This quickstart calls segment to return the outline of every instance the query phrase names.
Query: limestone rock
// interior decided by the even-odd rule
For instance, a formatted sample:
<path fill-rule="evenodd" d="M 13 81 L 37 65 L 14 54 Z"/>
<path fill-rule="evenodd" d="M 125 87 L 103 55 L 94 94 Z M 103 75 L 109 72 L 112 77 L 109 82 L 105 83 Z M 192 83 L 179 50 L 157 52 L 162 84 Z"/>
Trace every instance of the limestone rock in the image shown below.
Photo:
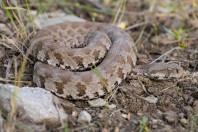
<path fill-rule="evenodd" d="M 67 115 L 62 108 L 54 105 L 56 101 L 54 96 L 48 91 L 44 89 L 40 88 L 24 87 L 20 88 L 13 85 L 8 84 L 2 85 L 4 84 L 0 84 L 0 107 L 8 112 L 11 110 L 10 101 L 12 102 L 15 96 L 16 98 L 16 111 L 21 113 L 22 114 L 24 119 L 27 119 L 35 122 L 36 123 L 44 122 L 47 124 L 51 124 L 56 125 L 60 124 L 60 120 L 64 121 L 67 119 Z"/>

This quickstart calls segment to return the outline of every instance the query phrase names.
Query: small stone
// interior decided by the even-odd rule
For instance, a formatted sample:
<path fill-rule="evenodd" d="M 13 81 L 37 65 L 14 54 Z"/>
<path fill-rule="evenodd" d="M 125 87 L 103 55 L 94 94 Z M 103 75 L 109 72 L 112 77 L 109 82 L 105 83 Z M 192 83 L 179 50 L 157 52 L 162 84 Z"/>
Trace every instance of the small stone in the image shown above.
<path fill-rule="evenodd" d="M 178 119 L 178 115 L 173 111 L 170 111 L 163 113 L 164 119 L 169 123 L 176 123 Z"/>
<path fill-rule="evenodd" d="M 116 108 L 116 105 L 115 104 L 111 104 L 107 106 L 109 107 L 107 108 L 111 109 Z"/>
<path fill-rule="evenodd" d="M 183 118 L 184 118 L 185 114 L 183 113 L 179 113 L 179 115 L 178 115 L 180 119 Z"/>
<path fill-rule="evenodd" d="M 73 15 L 68 15 L 61 11 L 52 11 L 54 12 L 40 14 L 34 21 L 34 22 L 37 28 L 38 27 L 40 29 L 41 29 L 48 26 L 57 24 L 67 21 L 73 22 L 76 21 L 81 22 L 85 22 L 85 20 L 81 18 L 77 17 Z M 36 15 L 36 12 L 31 12 L 33 16 Z"/>
<path fill-rule="evenodd" d="M 72 116 L 77 117 L 78 114 L 80 114 L 76 111 L 73 111 L 72 114 Z"/>
<path fill-rule="evenodd" d="M 180 122 L 183 126 L 187 124 L 188 122 L 188 120 L 184 118 L 180 119 Z"/>
<path fill-rule="evenodd" d="M 99 99 L 89 100 L 88 102 L 91 107 L 100 107 L 105 106 L 106 102 L 104 99 L 98 98 Z"/>
<path fill-rule="evenodd" d="M 152 126 L 153 129 L 157 129 L 158 125 L 155 124 L 153 125 Z"/>
<path fill-rule="evenodd" d="M 158 98 L 157 98 L 152 95 L 150 96 L 148 96 L 144 99 L 150 103 L 156 104 L 158 100 Z"/>
<path fill-rule="evenodd" d="M 85 111 L 81 111 L 78 117 L 77 122 L 80 123 L 90 123 L 92 119 L 91 115 L 87 112 Z"/>
<path fill-rule="evenodd" d="M 126 119 L 127 119 L 128 115 L 127 117 L 127 114 L 122 114 L 122 117 Z"/>

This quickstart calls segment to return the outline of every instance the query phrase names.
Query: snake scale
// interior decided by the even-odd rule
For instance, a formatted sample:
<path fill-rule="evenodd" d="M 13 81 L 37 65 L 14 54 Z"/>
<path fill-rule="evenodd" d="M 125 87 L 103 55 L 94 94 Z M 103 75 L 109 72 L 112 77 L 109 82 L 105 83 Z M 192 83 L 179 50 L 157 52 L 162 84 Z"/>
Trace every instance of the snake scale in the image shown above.
<path fill-rule="evenodd" d="M 34 38 L 31 40 L 30 44 L 33 45 L 32 54 L 38 60 L 34 66 L 33 82 L 38 86 L 45 88 L 56 94 L 57 96 L 69 99 L 81 100 L 85 100 L 97 98 L 106 94 L 110 92 L 124 79 L 125 79 L 127 74 L 131 72 L 131 69 L 135 66 L 137 58 L 136 55 L 137 51 L 133 41 L 129 34 L 113 25 L 101 23 L 91 22 L 65 22 L 60 24 L 49 26 L 38 31 Z"/>

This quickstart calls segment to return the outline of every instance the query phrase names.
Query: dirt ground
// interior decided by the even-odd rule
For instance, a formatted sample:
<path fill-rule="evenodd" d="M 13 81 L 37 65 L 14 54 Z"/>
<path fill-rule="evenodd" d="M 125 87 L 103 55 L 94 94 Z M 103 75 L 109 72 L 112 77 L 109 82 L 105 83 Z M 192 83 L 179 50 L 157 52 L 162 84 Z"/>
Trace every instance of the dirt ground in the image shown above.
<path fill-rule="evenodd" d="M 91 2 L 87 0 L 83 1 L 79 0 L 71 0 L 66 2 L 62 1 L 48 4 L 44 12 L 52 12 L 56 10 L 61 10 L 65 12 L 74 14 L 89 21 L 96 21 L 108 23 L 119 22 L 119 26 L 128 32 L 133 38 L 138 50 L 138 57 L 137 66 L 146 65 L 162 55 L 165 55 L 160 61 L 178 63 L 185 71 L 185 75 L 178 79 L 162 80 L 158 80 L 150 79 L 144 76 L 137 75 L 133 72 L 114 90 L 112 96 L 106 95 L 103 98 L 108 101 L 109 106 L 105 106 L 100 108 L 94 108 L 90 107 L 87 101 L 69 101 L 61 103 L 69 116 L 67 124 L 69 131 L 100 131 L 129 132 L 133 131 L 171 132 L 177 131 L 186 132 L 198 132 L 198 77 L 197 73 L 198 53 L 198 1 L 194 0 L 166 0 L 162 1 L 152 0 L 128 0 L 125 5 L 126 9 L 122 15 L 123 9 L 119 1 L 107 0 Z M 1 83 L 13 83 L 14 77 L 14 59 L 17 59 L 17 67 L 20 68 L 23 57 L 20 50 L 25 51 L 27 46 L 16 42 L 29 42 L 14 32 L 14 27 L 3 10 L 0 10 L 0 23 L 4 24 L 12 32 L 0 28 L 0 79 Z M 92 120 L 90 124 L 77 124 L 77 118 L 70 115 L 75 112 L 77 113 L 85 109 L 92 116 Z M 23 85 L 32 85 L 33 61 L 28 61 L 23 80 Z M 43 129 L 50 131 L 64 131 L 64 126 L 56 128 L 47 126 Z M 33 1 L 30 5 L 32 11 L 41 7 Z M 18 45 L 18 49 L 10 43 L 15 41 Z M 18 131 L 25 130 L 15 125 Z M 121 9 L 117 19 L 115 13 Z M 29 37 L 32 30 L 30 26 L 28 30 Z M 25 18 L 23 22 L 29 24 Z M 117 107 L 111 109 L 112 104 Z M 41 5 L 46 3 L 42 1 Z M 22 1 L 20 4 L 23 5 Z"/>

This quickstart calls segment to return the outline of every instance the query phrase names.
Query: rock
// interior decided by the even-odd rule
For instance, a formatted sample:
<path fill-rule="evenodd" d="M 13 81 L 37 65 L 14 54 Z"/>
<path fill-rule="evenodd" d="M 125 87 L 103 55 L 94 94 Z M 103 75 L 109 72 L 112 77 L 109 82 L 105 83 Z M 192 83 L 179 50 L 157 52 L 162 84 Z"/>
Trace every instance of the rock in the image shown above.
<path fill-rule="evenodd" d="M 150 103 L 156 104 L 158 100 L 158 98 L 157 98 L 152 95 L 150 96 L 148 96 L 144 99 Z"/>
<path fill-rule="evenodd" d="M 76 16 L 72 15 L 68 15 L 61 11 L 52 11 L 54 12 L 40 14 L 35 20 L 34 23 L 35 21 L 36 27 L 39 27 L 37 28 L 41 29 L 50 25 L 53 25 L 61 23 L 65 21 L 76 22 L 84 22 L 85 20 Z M 32 12 L 33 15 L 37 14 L 35 13 L 37 12 Z"/>
<path fill-rule="evenodd" d="M 10 103 L 15 95 L 16 99 L 16 112 L 21 114 L 23 115 L 23 119 L 30 120 L 36 123 L 38 123 L 45 122 L 47 126 L 52 124 L 56 126 L 56 125 L 60 125 L 60 120 L 65 121 L 66 121 L 67 117 L 67 115 L 62 108 L 54 105 L 56 103 L 55 96 L 53 96 L 50 92 L 45 90 L 41 88 L 23 87 L 20 88 L 13 85 L 8 84 L 2 85 L 4 84 L 0 84 L 0 108 L 8 112 L 12 109 L 11 108 Z"/>
<path fill-rule="evenodd" d="M 128 115 L 126 114 L 122 114 L 121 116 L 126 119 L 128 119 Z"/>
<path fill-rule="evenodd" d="M 91 115 L 87 112 L 85 111 L 81 111 L 78 117 L 77 122 L 80 123 L 90 123 L 92 119 Z"/>
<path fill-rule="evenodd" d="M 104 99 L 98 98 L 99 99 L 89 100 L 88 102 L 91 107 L 100 107 L 105 106 L 106 102 Z"/>
<path fill-rule="evenodd" d="M 180 118 L 180 123 L 184 126 L 188 124 L 188 120 L 184 118 L 182 118 L 181 120 Z"/>
<path fill-rule="evenodd" d="M 180 119 L 184 118 L 185 116 L 185 114 L 183 113 L 179 113 L 178 115 Z"/>
<path fill-rule="evenodd" d="M 112 109 L 116 108 L 116 105 L 115 104 L 112 104 L 108 105 L 109 110 L 110 109 Z"/>
<path fill-rule="evenodd" d="M 176 123 L 178 120 L 178 115 L 173 111 L 168 111 L 164 113 L 163 112 L 163 116 L 165 120 L 169 123 Z"/>

